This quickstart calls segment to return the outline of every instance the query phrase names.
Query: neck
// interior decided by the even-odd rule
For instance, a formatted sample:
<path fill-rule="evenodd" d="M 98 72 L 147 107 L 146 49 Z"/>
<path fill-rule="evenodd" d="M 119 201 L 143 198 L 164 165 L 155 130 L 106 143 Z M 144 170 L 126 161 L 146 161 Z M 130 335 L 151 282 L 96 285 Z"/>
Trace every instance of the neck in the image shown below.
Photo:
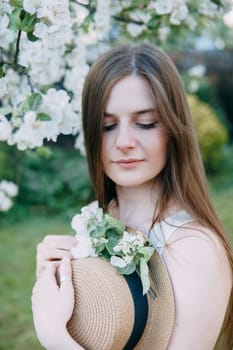
<path fill-rule="evenodd" d="M 123 187 L 117 186 L 116 189 L 118 201 L 118 205 L 114 204 L 111 208 L 112 215 L 119 219 L 127 225 L 136 229 L 140 230 L 145 233 L 149 231 L 151 225 L 153 220 L 158 194 L 158 190 L 156 190 L 156 185 L 150 185 L 139 187 Z"/>

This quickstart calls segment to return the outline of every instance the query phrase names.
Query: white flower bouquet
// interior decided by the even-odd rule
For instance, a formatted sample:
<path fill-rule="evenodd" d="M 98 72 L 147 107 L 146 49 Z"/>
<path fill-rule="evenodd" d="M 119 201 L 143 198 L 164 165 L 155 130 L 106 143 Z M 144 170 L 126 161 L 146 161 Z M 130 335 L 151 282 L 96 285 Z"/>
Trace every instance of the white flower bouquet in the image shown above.
<path fill-rule="evenodd" d="M 76 232 L 77 246 L 70 251 L 75 259 L 88 257 L 89 256 L 99 256 L 109 260 L 112 265 L 116 267 L 118 273 L 127 275 L 131 274 L 136 270 L 139 274 L 141 279 L 143 290 L 143 295 L 147 293 L 150 288 L 149 272 L 147 263 L 153 254 L 155 249 L 150 241 L 139 232 L 129 229 L 121 222 L 112 217 L 106 213 L 104 213 L 102 209 L 98 207 L 97 202 L 81 209 L 81 213 L 74 216 L 71 225 Z"/>

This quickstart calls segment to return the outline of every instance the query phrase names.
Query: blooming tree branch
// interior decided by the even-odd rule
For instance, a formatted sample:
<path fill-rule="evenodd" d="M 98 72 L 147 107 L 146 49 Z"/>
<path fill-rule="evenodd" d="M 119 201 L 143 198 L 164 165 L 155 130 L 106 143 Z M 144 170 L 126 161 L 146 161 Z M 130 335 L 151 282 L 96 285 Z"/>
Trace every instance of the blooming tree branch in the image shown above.
<path fill-rule="evenodd" d="M 1 50 L 0 61 L 0 141 L 6 142 L 10 145 L 16 145 L 19 150 L 41 146 L 45 140 L 56 141 L 59 134 L 69 134 L 78 135 L 76 147 L 83 149 L 80 117 L 81 113 L 81 96 L 82 86 L 89 67 L 88 47 L 92 46 L 99 47 L 103 44 L 109 44 L 111 38 L 124 35 L 128 37 L 139 38 L 151 38 L 161 44 L 172 39 L 173 33 L 177 36 L 179 32 L 198 30 L 206 18 L 214 19 L 229 1 L 225 0 L 194 0 L 158 0 L 145 2 L 128 0 L 121 1 L 109 0 L 86 1 L 70 0 L 2 0 L 0 6 L 0 46 Z"/>

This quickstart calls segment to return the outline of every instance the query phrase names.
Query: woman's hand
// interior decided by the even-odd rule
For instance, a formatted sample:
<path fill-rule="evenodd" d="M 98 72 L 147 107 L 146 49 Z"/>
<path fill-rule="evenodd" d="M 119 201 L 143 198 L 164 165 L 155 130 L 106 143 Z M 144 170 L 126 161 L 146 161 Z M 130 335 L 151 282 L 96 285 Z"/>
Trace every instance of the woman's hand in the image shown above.
<path fill-rule="evenodd" d="M 72 282 L 71 264 L 69 258 L 65 257 L 60 261 L 60 287 L 57 282 L 56 275 L 58 266 L 54 263 L 48 263 L 41 273 L 39 278 L 35 284 L 32 295 L 32 307 L 34 324 L 38 339 L 45 348 L 50 350 L 57 349 L 55 350 L 64 349 L 82 349 L 78 344 L 73 341 L 66 328 L 66 325 L 72 314 L 74 305 L 74 292 Z"/>
<path fill-rule="evenodd" d="M 43 270 L 49 265 L 53 264 L 58 267 L 58 261 L 65 257 L 71 258 L 70 249 L 76 246 L 77 242 L 75 237 L 66 235 L 47 235 L 44 239 L 37 247 L 37 256 L 36 261 L 37 259 L 36 275 L 38 279 Z"/>

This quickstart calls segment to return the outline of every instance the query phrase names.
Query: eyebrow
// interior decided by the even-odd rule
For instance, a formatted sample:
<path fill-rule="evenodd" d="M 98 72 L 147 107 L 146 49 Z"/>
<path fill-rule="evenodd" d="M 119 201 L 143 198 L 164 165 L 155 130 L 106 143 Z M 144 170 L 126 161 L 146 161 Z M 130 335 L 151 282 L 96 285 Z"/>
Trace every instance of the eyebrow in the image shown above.
<path fill-rule="evenodd" d="M 157 111 L 156 110 L 155 108 L 148 108 L 146 109 L 145 109 L 133 112 L 132 115 L 140 115 L 148 113 L 153 112 L 153 113 Z M 107 117 L 114 117 L 115 115 L 111 113 L 104 112 L 104 116 Z"/>

